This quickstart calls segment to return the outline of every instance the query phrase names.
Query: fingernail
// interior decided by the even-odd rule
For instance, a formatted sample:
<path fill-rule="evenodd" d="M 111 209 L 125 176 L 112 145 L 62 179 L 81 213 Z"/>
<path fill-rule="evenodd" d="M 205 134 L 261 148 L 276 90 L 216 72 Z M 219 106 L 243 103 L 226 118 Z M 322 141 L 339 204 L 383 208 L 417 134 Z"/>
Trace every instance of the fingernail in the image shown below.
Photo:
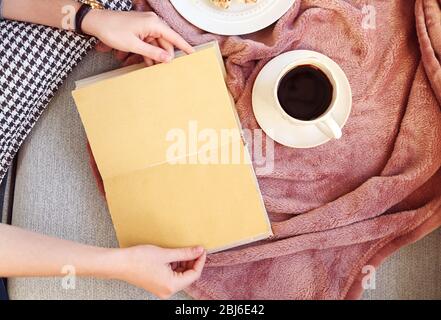
<path fill-rule="evenodd" d="M 201 254 L 206 250 L 201 246 L 197 246 L 199 247 L 195 247 L 195 251 L 199 254 Z"/>
<path fill-rule="evenodd" d="M 167 52 L 163 52 L 160 57 L 161 61 L 165 62 L 166 63 L 170 62 L 172 59 L 172 57 Z"/>

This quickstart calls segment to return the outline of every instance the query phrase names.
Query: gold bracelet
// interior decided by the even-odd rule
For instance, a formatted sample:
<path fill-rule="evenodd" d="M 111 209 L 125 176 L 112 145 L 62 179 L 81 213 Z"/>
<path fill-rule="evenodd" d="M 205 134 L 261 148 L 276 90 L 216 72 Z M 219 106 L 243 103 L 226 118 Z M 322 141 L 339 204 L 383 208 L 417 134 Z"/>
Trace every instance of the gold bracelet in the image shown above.
<path fill-rule="evenodd" d="M 80 3 L 85 4 L 91 7 L 91 9 L 100 9 L 100 10 L 104 9 L 104 7 L 101 3 L 96 0 L 78 0 Z"/>

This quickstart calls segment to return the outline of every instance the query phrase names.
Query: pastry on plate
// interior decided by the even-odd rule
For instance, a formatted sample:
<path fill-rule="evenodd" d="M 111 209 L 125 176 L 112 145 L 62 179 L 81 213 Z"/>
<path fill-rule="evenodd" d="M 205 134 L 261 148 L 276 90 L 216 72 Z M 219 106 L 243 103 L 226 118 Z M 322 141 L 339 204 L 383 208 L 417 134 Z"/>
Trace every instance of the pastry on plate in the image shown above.
<path fill-rule="evenodd" d="M 211 0 L 212 3 L 217 6 L 224 9 L 228 9 L 230 5 L 233 0 Z M 255 3 L 258 1 L 256 0 L 236 0 L 243 3 Z"/>

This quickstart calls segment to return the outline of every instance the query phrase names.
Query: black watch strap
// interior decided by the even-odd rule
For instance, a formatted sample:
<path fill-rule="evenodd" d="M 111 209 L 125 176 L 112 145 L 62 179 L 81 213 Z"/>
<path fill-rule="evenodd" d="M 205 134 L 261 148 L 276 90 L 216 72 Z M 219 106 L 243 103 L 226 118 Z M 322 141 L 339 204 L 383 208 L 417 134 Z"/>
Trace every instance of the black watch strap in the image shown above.
<path fill-rule="evenodd" d="M 92 9 L 92 8 L 90 5 L 86 4 L 82 4 L 78 11 L 77 12 L 75 18 L 75 32 L 81 35 L 85 35 L 85 34 L 82 29 L 82 23 L 85 17 Z"/>

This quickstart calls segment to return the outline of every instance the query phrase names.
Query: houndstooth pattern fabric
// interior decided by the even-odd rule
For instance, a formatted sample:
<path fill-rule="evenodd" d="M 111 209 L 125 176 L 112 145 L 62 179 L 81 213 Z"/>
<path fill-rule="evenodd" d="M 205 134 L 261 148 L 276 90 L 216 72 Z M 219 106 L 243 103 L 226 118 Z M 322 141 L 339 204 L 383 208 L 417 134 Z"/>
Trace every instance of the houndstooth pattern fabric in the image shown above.
<path fill-rule="evenodd" d="M 80 36 L 74 33 L 43 26 L 13 21 L 3 20 L 0 23 L 0 181 L 3 179 L 17 152 L 26 137 L 63 81 L 71 71 L 93 46 L 97 40 Z M 131 0 L 102 0 L 101 3 L 109 9 L 118 10 L 129 10 L 131 6 Z"/>

